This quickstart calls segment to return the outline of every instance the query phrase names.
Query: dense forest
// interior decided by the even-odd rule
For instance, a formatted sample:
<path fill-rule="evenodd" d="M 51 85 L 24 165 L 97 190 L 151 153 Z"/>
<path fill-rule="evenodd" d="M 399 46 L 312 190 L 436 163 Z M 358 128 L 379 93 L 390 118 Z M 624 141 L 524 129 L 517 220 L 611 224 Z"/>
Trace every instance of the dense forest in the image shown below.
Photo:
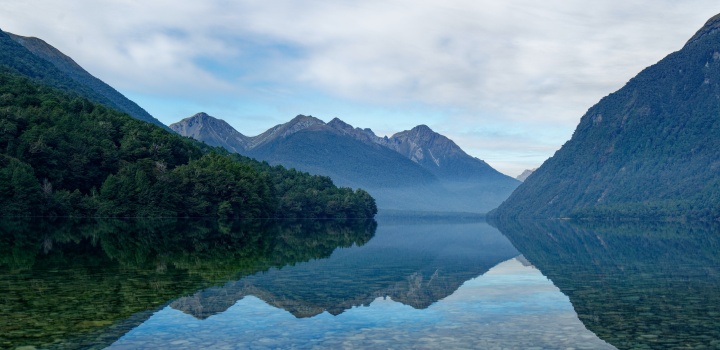
<path fill-rule="evenodd" d="M 283 217 L 331 218 L 372 217 L 377 211 L 374 200 L 366 191 L 335 187 L 330 179 L 268 165 L 178 136 L 159 127 L 133 118 L 70 92 L 61 91 L 22 76 L 7 68 L 0 68 L 0 216 L 17 216 L 204 217 L 208 216 L 234 218 Z"/>
<path fill-rule="evenodd" d="M 700 218 L 714 220 L 720 218 L 720 85 L 720 33 L 711 21 L 700 33 L 706 33 L 690 41 L 679 51 L 669 55 L 656 64 L 645 69 L 619 90 L 609 95 L 586 112 L 570 140 L 523 183 L 498 209 L 496 214 L 509 217 L 570 217 L 588 219 L 673 219 Z"/>

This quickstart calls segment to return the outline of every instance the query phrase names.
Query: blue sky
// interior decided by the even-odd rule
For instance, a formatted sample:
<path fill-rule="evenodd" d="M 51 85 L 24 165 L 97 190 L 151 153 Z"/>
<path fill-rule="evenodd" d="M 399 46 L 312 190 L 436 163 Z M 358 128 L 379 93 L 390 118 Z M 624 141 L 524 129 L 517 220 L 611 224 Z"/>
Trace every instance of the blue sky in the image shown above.
<path fill-rule="evenodd" d="M 326 121 L 337 117 L 357 127 L 370 128 L 382 137 L 423 123 L 456 141 L 465 151 L 513 177 L 527 168 L 537 167 L 569 139 L 583 113 L 604 96 L 622 87 L 634 74 L 680 48 L 707 19 L 720 12 L 720 2 L 704 0 L 610 0 L 601 2 L 512 0 L 382 1 L 237 1 L 211 0 L 193 3 L 164 0 L 89 1 L 5 0 L 0 13 L 0 30 L 41 38 L 76 60 L 82 66 L 129 97 L 167 125 L 202 111 L 231 123 L 241 133 L 253 136 L 298 114 L 309 114 Z"/>

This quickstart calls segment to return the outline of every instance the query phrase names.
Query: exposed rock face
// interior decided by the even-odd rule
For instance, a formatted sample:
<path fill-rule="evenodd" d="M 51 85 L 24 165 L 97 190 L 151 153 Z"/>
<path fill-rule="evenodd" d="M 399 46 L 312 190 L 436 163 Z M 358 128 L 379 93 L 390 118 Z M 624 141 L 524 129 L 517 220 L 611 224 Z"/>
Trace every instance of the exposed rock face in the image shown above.
<path fill-rule="evenodd" d="M 394 134 L 386 145 L 390 148 L 404 155 L 417 163 L 433 167 L 441 167 L 441 159 L 450 157 L 465 153 L 450 140 L 442 135 L 436 133 L 425 125 L 419 125 L 408 131 L 405 131 Z"/>
<path fill-rule="evenodd" d="M 319 129 L 324 129 L 325 123 L 318 119 L 311 116 L 299 115 L 287 123 L 277 125 L 263 133 L 249 139 L 248 150 L 256 148 L 260 146 L 274 141 L 280 138 L 285 138 L 298 132 L 301 131 L 314 128 Z"/>
<path fill-rule="evenodd" d="M 368 128 L 363 129 L 354 127 L 337 118 L 333 118 L 327 125 L 343 134 L 347 135 L 353 138 L 363 142 L 371 144 L 373 143 L 385 146 L 388 142 L 388 138 L 383 136 L 383 138 L 376 136 L 372 130 Z"/>
<path fill-rule="evenodd" d="M 194 138 L 213 146 L 220 146 L 237 153 L 244 154 L 250 139 L 238 132 L 223 120 L 211 117 L 202 111 L 177 123 L 170 125 L 171 129 L 181 135 Z"/>

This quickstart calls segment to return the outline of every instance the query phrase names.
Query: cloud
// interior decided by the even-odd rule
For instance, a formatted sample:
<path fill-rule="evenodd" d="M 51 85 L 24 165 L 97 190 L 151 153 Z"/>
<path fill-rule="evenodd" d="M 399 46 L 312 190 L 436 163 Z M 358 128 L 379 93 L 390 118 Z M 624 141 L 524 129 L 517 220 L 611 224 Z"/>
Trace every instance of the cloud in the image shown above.
<path fill-rule="evenodd" d="M 358 126 L 394 132 L 422 123 L 434 125 L 459 138 L 460 146 L 491 153 L 478 157 L 516 156 L 483 147 L 477 148 L 470 137 L 462 138 L 463 130 L 482 130 L 495 124 L 509 129 L 513 140 L 502 144 L 520 153 L 532 147 L 527 143 L 561 146 L 583 113 L 602 97 L 618 89 L 641 70 L 679 48 L 709 18 L 720 11 L 717 1 L 630 0 L 591 2 L 576 0 L 517 0 L 499 1 L 455 0 L 335 1 L 257 0 L 235 1 L 213 0 L 180 4 L 169 0 L 119 0 L 98 2 L 79 0 L 5 0 L 0 15 L 0 28 L 17 34 L 39 36 L 78 61 L 84 68 L 122 91 L 167 103 L 175 99 L 189 106 L 203 105 L 220 106 L 234 116 L 221 116 L 236 126 L 241 122 L 258 123 L 258 111 L 306 110 L 316 100 L 328 104 L 316 109 L 347 114 Z M 243 104 L 254 105 L 247 119 L 243 119 Z M 541 136 L 531 136 L 540 124 L 548 131 Z M 273 122 L 286 116 L 267 116 Z M 537 159 L 552 155 L 550 149 Z M 259 108 L 262 103 L 278 107 Z M 388 110 L 391 117 L 379 115 Z M 271 126 L 254 126 L 255 130 Z"/>

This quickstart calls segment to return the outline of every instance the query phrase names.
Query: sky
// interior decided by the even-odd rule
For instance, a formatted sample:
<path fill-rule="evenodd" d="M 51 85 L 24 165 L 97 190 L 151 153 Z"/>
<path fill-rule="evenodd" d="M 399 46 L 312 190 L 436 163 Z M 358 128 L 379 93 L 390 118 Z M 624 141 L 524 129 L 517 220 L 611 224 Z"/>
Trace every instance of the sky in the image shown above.
<path fill-rule="evenodd" d="M 383 137 L 424 124 L 455 141 L 462 149 L 508 175 L 516 176 L 526 169 L 538 167 L 569 139 L 583 114 L 603 97 L 621 88 L 632 76 L 680 48 L 711 17 L 720 12 L 718 0 L 610 0 L 590 2 L 583 0 L 449 0 L 439 1 L 417 0 L 314 1 L 286 0 L 212 0 L 185 2 L 165 0 L 3 0 L 0 12 L 0 30 L 41 38 L 72 58 L 93 75 L 111 85 L 167 125 L 202 111 L 224 120 L 245 135 L 254 136 L 301 113 L 327 122 L 336 117 L 356 127 L 369 128 Z"/>

